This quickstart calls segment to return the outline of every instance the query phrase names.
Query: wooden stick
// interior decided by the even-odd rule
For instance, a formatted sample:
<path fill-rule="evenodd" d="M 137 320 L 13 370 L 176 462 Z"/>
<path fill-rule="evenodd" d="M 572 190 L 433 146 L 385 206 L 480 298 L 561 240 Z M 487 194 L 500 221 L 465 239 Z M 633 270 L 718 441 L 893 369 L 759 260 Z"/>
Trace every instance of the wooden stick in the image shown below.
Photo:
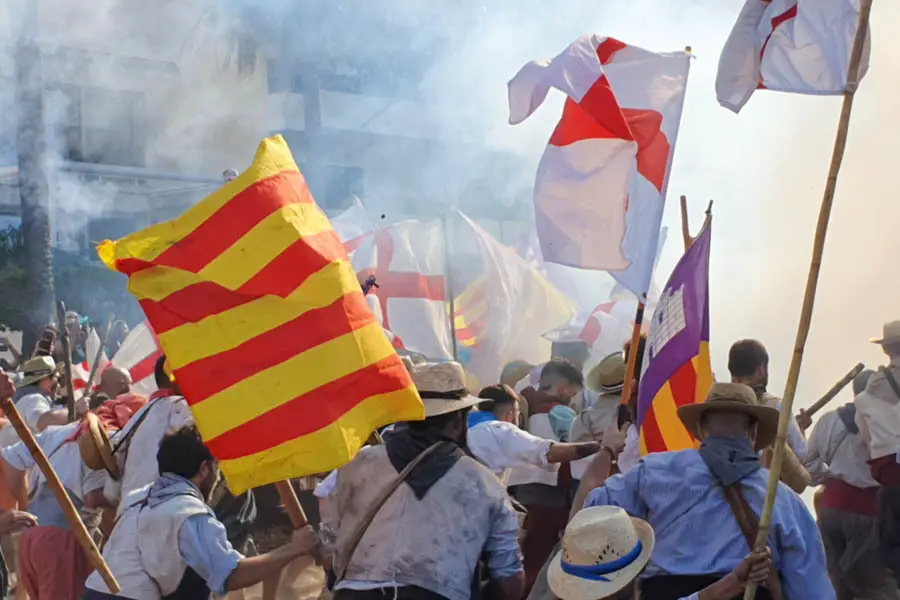
<path fill-rule="evenodd" d="M 868 31 L 872 0 L 861 0 L 859 22 L 850 58 L 846 88 L 829 172 L 817 225 L 811 262 L 794 350 L 788 374 L 785 391 L 780 412 L 779 424 L 769 476 L 766 498 L 762 513 L 755 548 L 760 551 L 766 548 L 784 455 L 789 423 L 792 416 L 792 406 L 797 385 L 806 341 L 809 332 L 827 230 L 838 177 L 846 144 L 854 96 L 858 83 L 861 57 Z M 745 589 L 744 600 L 754 600 L 756 593 L 756 585 L 750 584 Z"/>
<path fill-rule="evenodd" d="M 451 264 L 450 255 L 450 244 L 447 229 L 447 221 L 444 215 L 441 219 L 444 242 L 444 252 L 445 280 L 447 300 L 449 305 L 449 320 L 453 357 L 455 361 L 459 361 L 459 357 L 457 335 L 455 320 L 455 296 L 452 284 Z M 384 310 L 387 310 L 386 305 Z"/>
<path fill-rule="evenodd" d="M 621 404 L 628 405 L 633 391 L 634 379 L 638 368 L 636 364 L 644 314 L 645 304 L 639 300 L 635 316 L 629 354 L 627 362 L 626 376 L 623 387 L 622 393 Z M 631 415 L 632 419 L 636 418 L 636 415 Z"/>
<path fill-rule="evenodd" d="M 693 239 L 690 233 L 688 212 L 686 196 L 682 195 L 680 198 L 681 210 L 681 215 L 682 233 L 684 248 L 685 252 L 689 248 L 693 241 Z"/>
<path fill-rule="evenodd" d="M 276 488 L 279 493 L 282 503 L 290 519 L 294 529 L 300 529 L 308 524 L 307 518 L 290 481 L 286 480 L 275 483 Z"/>
<path fill-rule="evenodd" d="M 84 392 L 82 398 L 89 396 L 93 387 L 93 382 L 99 367 L 100 359 L 103 354 L 115 317 L 114 313 L 111 313 L 105 330 L 101 338 L 99 348 L 95 354 L 94 359 Z"/>
<path fill-rule="evenodd" d="M 66 376 L 67 407 L 68 413 L 67 418 L 70 423 L 76 420 L 75 410 L 75 398 L 73 380 L 71 345 L 66 325 L 66 307 L 63 301 L 59 301 L 57 307 L 57 315 L 60 331 L 60 337 L 63 347 Z"/>
<path fill-rule="evenodd" d="M 805 411 L 808 415 L 812 416 L 835 397 L 848 385 L 852 382 L 857 375 L 864 370 L 865 366 L 863 363 L 859 363 L 852 369 L 840 380 L 824 395 Z"/>
<path fill-rule="evenodd" d="M 79 514 L 50 463 L 46 455 L 35 440 L 34 436 L 24 421 L 11 398 L 0 398 L 0 405 L 5 415 L 10 421 L 19 437 L 31 454 L 46 479 L 47 483 L 61 507 L 72 531 L 80 545 L 87 555 L 91 564 L 100 574 L 112 594 L 117 594 L 120 590 L 119 585 L 87 530 Z"/>

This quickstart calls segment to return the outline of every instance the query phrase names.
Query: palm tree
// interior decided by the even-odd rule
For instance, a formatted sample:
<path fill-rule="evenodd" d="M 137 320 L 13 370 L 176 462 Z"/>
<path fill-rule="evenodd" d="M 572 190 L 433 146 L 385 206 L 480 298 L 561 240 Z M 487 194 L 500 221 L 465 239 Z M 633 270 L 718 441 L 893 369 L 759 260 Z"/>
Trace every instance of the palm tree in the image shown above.
<path fill-rule="evenodd" d="M 43 326 L 52 320 L 55 302 L 52 255 L 46 137 L 44 107 L 44 91 L 41 54 L 37 39 L 38 16 L 36 1 L 27 0 L 23 3 L 25 14 L 15 52 L 15 67 L 19 188 L 21 207 L 21 230 L 24 247 L 23 265 L 26 275 L 24 293 L 30 308 L 23 339 L 23 350 L 33 347 Z"/>

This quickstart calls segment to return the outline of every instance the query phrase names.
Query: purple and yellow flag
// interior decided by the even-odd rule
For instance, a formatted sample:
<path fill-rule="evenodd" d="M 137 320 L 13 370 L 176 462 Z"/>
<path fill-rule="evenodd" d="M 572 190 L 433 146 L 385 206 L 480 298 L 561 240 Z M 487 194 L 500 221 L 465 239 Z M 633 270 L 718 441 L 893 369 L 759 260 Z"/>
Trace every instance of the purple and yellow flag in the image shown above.
<path fill-rule="evenodd" d="M 707 224 L 676 266 L 662 292 L 651 322 L 647 350 L 647 366 L 642 376 L 638 397 L 638 422 L 642 454 L 688 449 L 695 446 L 695 442 L 677 415 L 677 408 L 683 405 L 704 401 L 713 382 L 709 348 L 709 269 L 711 222 Z"/>
<path fill-rule="evenodd" d="M 276 481 L 332 470 L 350 461 L 375 428 L 394 422 L 423 419 L 425 411 L 408 373 L 368 306 L 344 248 L 326 216 L 317 206 L 283 138 L 277 136 L 263 141 L 249 169 L 176 219 L 150 227 L 115 242 L 105 241 L 97 250 L 108 267 L 129 276 L 129 289 L 138 299 L 158 337 L 206 443 L 218 459 L 233 493 Z"/>

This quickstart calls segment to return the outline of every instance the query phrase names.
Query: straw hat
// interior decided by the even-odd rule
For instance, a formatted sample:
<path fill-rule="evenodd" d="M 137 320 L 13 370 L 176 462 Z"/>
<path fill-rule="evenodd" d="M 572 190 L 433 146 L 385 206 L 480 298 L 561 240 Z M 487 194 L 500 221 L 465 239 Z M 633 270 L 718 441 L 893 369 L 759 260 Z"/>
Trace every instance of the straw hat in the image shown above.
<path fill-rule="evenodd" d="M 605 357 L 588 369 L 585 379 L 585 384 L 588 389 L 599 394 L 610 394 L 622 392 L 627 371 L 627 364 L 622 352 L 616 352 Z"/>
<path fill-rule="evenodd" d="M 83 461 L 90 469 L 95 470 L 105 469 L 114 480 L 119 480 L 120 476 L 118 465 L 113 455 L 111 442 L 102 424 L 96 414 L 89 412 L 86 417 L 87 426 L 78 439 L 79 448 Z"/>
<path fill-rule="evenodd" d="M 713 383 L 705 402 L 685 405 L 678 408 L 678 415 L 689 432 L 696 438 L 700 437 L 699 426 L 703 415 L 710 411 L 728 411 L 745 413 L 757 420 L 758 426 L 756 449 L 760 450 L 772 444 L 776 437 L 778 427 L 779 413 L 777 409 L 759 404 L 755 392 L 749 386 L 739 383 Z"/>
<path fill-rule="evenodd" d="M 881 345 L 885 345 L 900 344 L 900 321 L 894 321 L 883 324 L 883 333 L 881 338 L 870 338 L 870 342 Z"/>
<path fill-rule="evenodd" d="M 553 593 L 563 600 L 595 600 L 613 595 L 631 584 L 643 570 L 651 557 L 655 542 L 653 528 L 646 521 L 629 517 L 622 508 L 609 506 L 598 506 L 584 509 L 578 512 L 566 528 L 562 543 L 562 550 L 552 559 L 548 571 L 548 582 Z"/>
<path fill-rule="evenodd" d="M 449 361 L 437 363 L 427 363 L 413 366 L 410 372 L 413 381 L 424 404 L 426 418 L 462 410 L 473 406 L 483 401 L 470 394 L 466 386 L 466 380 L 464 371 L 461 365 L 456 362 Z"/>
<path fill-rule="evenodd" d="M 60 372 L 64 365 L 61 363 L 57 365 L 51 356 L 37 356 L 25 362 L 22 368 L 23 374 L 21 380 L 17 383 L 21 387 L 25 387 Z"/>

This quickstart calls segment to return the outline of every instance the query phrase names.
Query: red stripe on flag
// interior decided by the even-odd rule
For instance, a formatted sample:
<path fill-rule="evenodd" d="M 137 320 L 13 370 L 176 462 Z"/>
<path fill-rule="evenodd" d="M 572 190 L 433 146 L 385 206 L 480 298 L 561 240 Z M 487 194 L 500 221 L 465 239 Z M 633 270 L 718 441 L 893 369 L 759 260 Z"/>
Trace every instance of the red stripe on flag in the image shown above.
<path fill-rule="evenodd" d="M 281 444 L 327 427 L 365 399 L 374 395 L 388 393 L 405 388 L 408 377 L 407 369 L 395 354 L 376 363 L 316 389 L 275 408 L 251 421 L 205 442 L 215 456 L 221 460 L 234 459 L 271 449 Z"/>
<path fill-rule="evenodd" d="M 566 99 L 562 116 L 548 143 L 554 146 L 561 147 L 589 139 L 619 139 L 633 142 L 634 137 L 606 77 L 602 75 L 591 87 L 579 104 L 570 98 Z"/>
<path fill-rule="evenodd" d="M 155 264 L 169 266 L 196 273 L 234 244 L 268 216 L 285 206 L 315 203 L 300 172 L 283 172 L 253 184 L 236 195 L 186 236 L 168 248 L 154 260 Z"/>
<path fill-rule="evenodd" d="M 668 450 L 657 423 L 655 413 L 652 406 L 647 410 L 641 429 L 648 453 L 657 452 L 663 452 Z"/>
<path fill-rule="evenodd" d="M 696 373 L 694 369 L 693 362 L 689 360 L 675 371 L 669 381 L 670 388 L 672 392 L 675 404 L 678 407 L 688 404 L 693 404 L 695 400 L 697 380 Z"/>
<path fill-rule="evenodd" d="M 760 66 L 768 45 L 777 28 L 789 20 L 797 17 L 798 13 L 798 5 L 796 2 L 792 7 L 771 19 L 771 31 L 766 37 L 760 51 Z M 760 79 L 757 89 L 766 89 L 760 71 Z M 771 0 L 762 0 L 765 2 L 769 2 Z"/>
<path fill-rule="evenodd" d="M 162 353 L 158 348 L 155 352 L 141 360 L 129 369 L 129 372 L 134 383 L 141 381 L 155 374 L 155 365 Z"/>
<path fill-rule="evenodd" d="M 368 309 L 361 290 L 349 293 L 328 306 L 308 311 L 291 321 L 259 335 L 234 348 L 194 362 L 178 369 L 176 374 L 192 406 L 245 379 L 262 372 L 308 350 L 341 336 L 376 322 L 376 318 Z M 287 354 L 284 348 L 291 348 Z"/>
<path fill-rule="evenodd" d="M 158 301 L 145 299 L 139 302 L 156 332 L 164 333 L 186 323 L 196 323 L 204 318 L 230 310 L 265 295 L 275 295 L 286 297 L 292 293 L 311 276 L 336 260 L 345 259 L 346 255 L 338 238 L 333 229 L 302 238 L 292 244 L 245 283 L 235 291 L 210 281 L 202 281 L 183 288 Z"/>
<path fill-rule="evenodd" d="M 602 65 L 608 64 L 612 61 L 617 53 L 627 47 L 625 43 L 613 38 L 607 38 L 597 47 L 597 55 Z"/>
<path fill-rule="evenodd" d="M 638 146 L 637 159 L 637 171 L 661 192 L 664 185 L 670 151 L 670 144 L 665 134 L 661 129 L 663 121 L 663 115 L 657 111 L 623 108 L 622 111 Z"/>

